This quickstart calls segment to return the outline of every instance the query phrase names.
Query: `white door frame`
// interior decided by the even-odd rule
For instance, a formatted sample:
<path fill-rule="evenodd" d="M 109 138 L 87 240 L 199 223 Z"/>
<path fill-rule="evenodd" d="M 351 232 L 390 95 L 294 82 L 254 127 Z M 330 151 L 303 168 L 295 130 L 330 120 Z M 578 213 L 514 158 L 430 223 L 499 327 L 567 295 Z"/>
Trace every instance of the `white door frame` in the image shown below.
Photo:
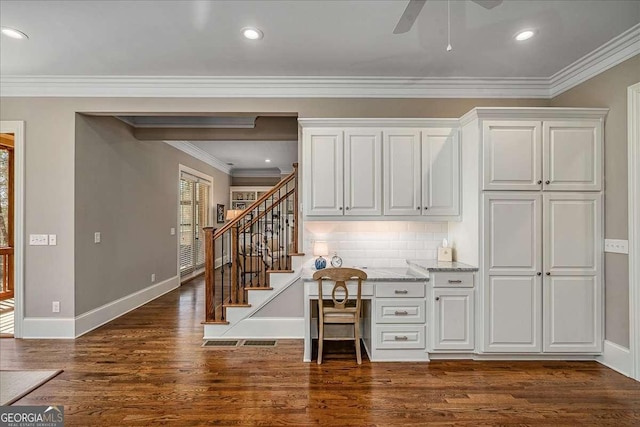
<path fill-rule="evenodd" d="M 633 365 L 631 375 L 640 382 L 640 82 L 628 87 L 628 194 L 629 216 L 628 222 L 629 232 L 629 305 L 630 347 Z"/>
<path fill-rule="evenodd" d="M 24 121 L 0 121 L 0 133 L 9 133 L 14 135 L 14 299 L 15 303 L 14 314 L 14 338 L 23 338 L 24 302 L 24 186 L 25 182 L 24 175 L 25 152 L 24 135 Z"/>

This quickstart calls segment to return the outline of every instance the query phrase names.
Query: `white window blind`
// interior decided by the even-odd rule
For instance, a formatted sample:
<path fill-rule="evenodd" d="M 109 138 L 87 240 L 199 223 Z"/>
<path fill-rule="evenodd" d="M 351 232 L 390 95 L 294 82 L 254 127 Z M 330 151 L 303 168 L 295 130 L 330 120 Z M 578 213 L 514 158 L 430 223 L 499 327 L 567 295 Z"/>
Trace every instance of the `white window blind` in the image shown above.
<path fill-rule="evenodd" d="M 195 176 L 183 171 L 181 172 L 180 187 L 180 269 L 181 276 L 203 267 L 205 262 L 204 234 L 203 227 L 209 226 L 210 210 L 210 202 L 209 198 L 211 185 L 210 181 Z"/>

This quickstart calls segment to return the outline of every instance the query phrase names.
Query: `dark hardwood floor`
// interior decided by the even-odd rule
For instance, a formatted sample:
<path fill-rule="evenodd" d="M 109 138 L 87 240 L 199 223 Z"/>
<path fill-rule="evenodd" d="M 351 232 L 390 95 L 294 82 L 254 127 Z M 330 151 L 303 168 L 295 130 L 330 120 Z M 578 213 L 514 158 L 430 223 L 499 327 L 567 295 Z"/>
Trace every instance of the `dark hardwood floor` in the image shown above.
<path fill-rule="evenodd" d="M 198 279 L 74 341 L 0 339 L 0 369 L 65 369 L 63 373 L 19 401 L 14 405 L 65 405 L 66 426 L 188 425 L 289 425 L 378 426 L 397 425 L 569 425 L 640 425 L 640 384 L 594 362 L 506 362 L 436 361 L 429 363 L 369 363 L 366 359 L 357 367 L 351 346 L 325 350 L 324 365 L 302 362 L 302 341 L 279 341 L 275 348 L 202 349 L 203 281 Z"/>

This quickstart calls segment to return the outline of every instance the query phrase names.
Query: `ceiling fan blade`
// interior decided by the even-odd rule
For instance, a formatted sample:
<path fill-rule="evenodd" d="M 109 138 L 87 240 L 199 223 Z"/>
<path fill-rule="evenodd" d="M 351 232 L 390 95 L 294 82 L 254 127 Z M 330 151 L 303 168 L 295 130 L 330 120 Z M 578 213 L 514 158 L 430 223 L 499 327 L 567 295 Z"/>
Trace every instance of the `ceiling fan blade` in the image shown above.
<path fill-rule="evenodd" d="M 500 5 L 503 1 L 504 0 L 471 0 L 475 3 L 487 9 L 491 9 L 495 7 Z"/>
<path fill-rule="evenodd" d="M 396 26 L 394 30 L 393 29 L 393 34 L 400 34 L 408 32 L 412 27 L 427 0 L 410 0 L 406 8 Z"/>

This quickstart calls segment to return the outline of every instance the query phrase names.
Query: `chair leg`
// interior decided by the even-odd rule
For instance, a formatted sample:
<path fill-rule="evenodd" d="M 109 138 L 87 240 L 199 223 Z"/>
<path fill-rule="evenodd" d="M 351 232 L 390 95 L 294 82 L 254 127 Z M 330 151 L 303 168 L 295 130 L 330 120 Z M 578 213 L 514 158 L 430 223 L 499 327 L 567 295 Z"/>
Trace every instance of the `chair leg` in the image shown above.
<path fill-rule="evenodd" d="M 356 354 L 357 362 L 359 365 L 362 363 L 361 356 L 360 334 L 359 322 L 354 323 L 354 332 L 355 340 Z"/>
<path fill-rule="evenodd" d="M 324 330 L 324 324 L 320 322 L 319 323 L 319 333 L 318 346 L 318 350 L 317 363 L 320 364 L 322 363 L 323 346 Z"/>

